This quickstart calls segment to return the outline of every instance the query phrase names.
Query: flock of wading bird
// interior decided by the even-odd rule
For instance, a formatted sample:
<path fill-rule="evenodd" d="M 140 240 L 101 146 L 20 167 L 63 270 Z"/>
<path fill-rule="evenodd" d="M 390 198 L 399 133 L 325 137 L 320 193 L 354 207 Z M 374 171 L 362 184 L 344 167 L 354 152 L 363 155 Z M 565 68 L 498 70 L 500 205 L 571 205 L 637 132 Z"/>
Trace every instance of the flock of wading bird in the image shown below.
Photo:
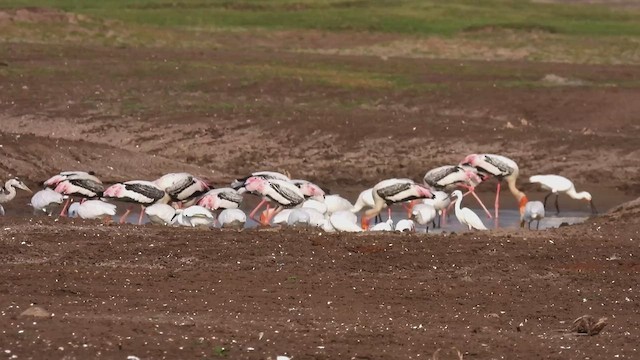
<path fill-rule="evenodd" d="M 495 220 L 499 215 L 499 196 L 503 179 L 519 205 L 521 227 L 536 221 L 536 229 L 544 216 L 547 199 L 554 194 L 556 210 L 559 214 L 558 195 L 563 192 L 571 198 L 588 201 L 593 213 L 597 213 L 589 192 L 577 192 L 571 180 L 558 175 L 537 175 L 530 177 L 529 182 L 540 184 L 542 188 L 549 191 L 543 201 L 530 201 L 516 186 L 519 170 L 516 162 L 504 156 L 491 154 L 470 154 L 459 165 L 447 165 L 435 168 L 426 173 L 422 184 L 403 178 L 386 179 L 361 192 L 355 204 L 338 195 L 327 195 L 320 186 L 308 181 L 293 179 L 279 172 L 261 171 L 233 181 L 229 187 L 212 189 L 206 182 L 188 173 L 169 173 L 153 181 L 135 180 L 114 184 L 107 187 L 92 172 L 64 171 L 43 182 L 44 188 L 33 195 L 30 205 L 37 211 L 51 215 L 53 207 L 62 205 L 60 216 L 77 216 L 84 219 L 112 218 L 117 212 L 116 206 L 107 201 L 114 200 L 141 205 L 138 223 L 142 225 L 144 214 L 153 224 L 192 226 L 244 227 L 248 216 L 239 208 L 245 193 L 261 197 L 261 202 L 247 215 L 262 226 L 281 225 L 319 227 L 329 232 L 336 231 L 358 232 L 367 230 L 390 231 L 415 231 L 416 225 L 439 227 L 449 208 L 455 205 L 455 215 L 460 223 L 472 230 L 483 230 L 487 229 L 478 215 L 468 208 L 461 208 L 462 199 L 468 194 L 473 195 L 489 218 L 493 217 L 473 190 L 492 176 L 498 180 L 495 201 Z M 14 199 L 17 189 L 32 192 L 21 180 L 14 178 L 6 182 L 0 194 L 0 214 L 5 214 L 1 204 Z M 406 209 L 408 218 L 398 221 L 394 228 L 390 207 L 400 203 Z M 134 206 L 132 204 L 120 218 L 120 223 L 125 223 Z M 380 215 L 386 207 L 388 212 L 388 220 L 383 222 Z M 356 214 L 364 210 L 359 226 Z M 375 218 L 376 224 L 370 227 L 370 221 Z M 266 210 L 259 210 L 266 205 Z"/>

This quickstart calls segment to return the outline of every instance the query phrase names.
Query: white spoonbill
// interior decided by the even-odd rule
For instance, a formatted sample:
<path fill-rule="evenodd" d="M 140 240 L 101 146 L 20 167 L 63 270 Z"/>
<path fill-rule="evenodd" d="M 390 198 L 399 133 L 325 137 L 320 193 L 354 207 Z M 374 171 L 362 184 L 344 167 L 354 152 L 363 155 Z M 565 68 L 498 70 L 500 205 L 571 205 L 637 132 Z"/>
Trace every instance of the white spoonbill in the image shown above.
<path fill-rule="evenodd" d="M 499 216 L 499 198 L 502 179 L 506 180 L 510 191 L 518 202 L 520 214 L 523 213 L 525 204 L 528 201 L 525 194 L 517 188 L 516 183 L 519 173 L 519 168 L 515 161 L 504 156 L 492 154 L 470 154 L 462 161 L 461 165 L 467 165 L 476 168 L 481 178 L 485 179 L 491 176 L 496 177 L 498 181 L 496 192 L 495 207 L 495 215 L 496 223 Z"/>
<path fill-rule="evenodd" d="M 111 198 L 122 201 L 140 204 L 141 210 L 138 221 L 138 225 L 141 225 L 145 206 L 161 203 L 167 204 L 171 199 L 169 195 L 166 192 L 153 182 L 141 180 L 134 180 L 121 183 L 117 183 L 109 187 L 104 191 L 103 196 L 106 198 Z M 124 223 L 126 218 L 132 209 L 131 205 L 120 219 L 120 224 Z"/>
<path fill-rule="evenodd" d="M 317 211 L 322 214 L 328 213 L 327 212 L 328 208 L 326 204 L 322 201 L 320 201 L 313 199 L 308 199 L 303 202 L 302 207 L 304 209 L 313 209 Z"/>
<path fill-rule="evenodd" d="M 357 225 L 357 216 L 350 211 L 346 210 L 342 210 L 334 213 L 328 218 L 332 227 L 324 226 L 326 232 L 331 232 L 330 227 L 340 232 L 362 232 L 364 229 Z"/>
<path fill-rule="evenodd" d="M 539 183 L 543 189 L 550 191 L 550 193 L 545 196 L 543 205 L 546 208 L 547 199 L 553 194 L 555 194 L 555 204 L 558 215 L 560 212 L 558 202 L 559 193 L 564 193 L 570 197 L 577 200 L 584 200 L 589 202 L 593 214 L 597 214 L 597 211 L 593 203 L 591 193 L 584 191 L 580 192 L 576 192 L 573 182 L 563 176 L 555 175 L 534 175 L 529 178 L 530 183 Z"/>
<path fill-rule="evenodd" d="M 292 209 L 287 219 L 287 225 L 292 227 L 303 226 L 305 227 L 309 225 L 310 221 L 310 214 L 303 209 Z"/>
<path fill-rule="evenodd" d="M 18 178 L 14 178 L 7 180 L 2 188 L 0 188 L 0 215 L 4 215 L 4 209 L 2 208 L 2 204 L 6 203 L 14 199 L 16 195 L 16 188 L 32 193 L 32 191 Z"/>
<path fill-rule="evenodd" d="M 353 205 L 350 201 L 343 197 L 337 194 L 330 195 L 324 195 L 324 202 L 327 207 L 327 214 L 332 214 L 339 211 L 348 211 L 352 209 Z"/>
<path fill-rule="evenodd" d="M 437 216 L 437 211 L 433 205 L 426 203 L 420 203 L 422 204 L 417 204 L 413 207 L 412 212 L 412 219 L 420 225 L 426 225 L 426 229 L 428 233 L 429 227 L 430 222 L 433 226 L 434 229 L 436 226 L 435 220 Z"/>
<path fill-rule="evenodd" d="M 215 218 L 211 212 L 207 209 L 201 206 L 197 205 L 193 205 L 183 209 L 176 209 L 176 216 L 173 222 L 183 226 L 190 227 L 197 227 L 201 226 L 210 227 L 214 224 Z"/>
<path fill-rule="evenodd" d="M 395 227 L 395 231 L 400 232 L 414 232 L 415 230 L 415 224 L 413 220 L 409 219 L 403 219 L 399 221 L 398 221 Z"/>
<path fill-rule="evenodd" d="M 77 216 L 83 219 L 93 219 L 106 218 L 110 220 L 112 216 L 115 216 L 116 212 L 116 205 L 112 204 L 99 200 L 87 200 L 80 203 L 73 203 L 69 208 L 69 216 L 73 217 Z"/>
<path fill-rule="evenodd" d="M 521 221 L 520 226 L 523 227 L 526 221 L 528 224 L 528 228 L 531 229 L 531 221 L 537 221 L 536 226 L 536 230 L 539 229 L 540 220 L 545 217 L 545 211 L 544 204 L 539 201 L 532 201 L 526 203 L 523 215 L 521 217 Z"/>
<path fill-rule="evenodd" d="M 246 214 L 242 211 L 238 209 L 232 208 L 228 208 L 221 211 L 217 219 L 219 224 L 221 228 L 243 228 L 247 220 Z"/>
<path fill-rule="evenodd" d="M 176 214 L 176 209 L 168 204 L 158 203 L 159 204 L 154 204 L 145 208 L 144 211 L 148 218 L 150 222 L 154 224 L 165 225 L 171 225 Z"/>
<path fill-rule="evenodd" d="M 436 210 L 437 214 L 438 222 L 437 227 L 441 227 L 442 218 L 445 218 L 446 222 L 446 215 L 451 204 L 451 200 L 450 195 L 443 191 L 433 191 L 434 197 L 433 199 L 423 199 L 423 203 L 432 206 Z"/>
<path fill-rule="evenodd" d="M 368 227 L 369 220 L 381 212 L 385 204 L 388 206 L 395 203 L 405 202 L 411 200 L 426 198 L 433 198 L 431 190 L 422 185 L 416 183 L 410 179 L 400 179 L 394 178 L 381 181 L 373 187 L 374 207 L 366 211 L 362 217 L 362 228 L 366 230 Z"/>
<path fill-rule="evenodd" d="M 464 225 L 468 226 L 469 231 L 470 230 L 474 229 L 479 230 L 488 230 L 477 215 L 473 211 L 468 208 L 461 208 L 461 202 L 463 197 L 461 190 L 456 190 L 450 195 L 456 198 L 455 207 L 455 214 L 459 222 Z"/>
<path fill-rule="evenodd" d="M 34 211 L 39 212 L 41 211 L 51 216 L 51 207 L 58 205 L 61 205 L 66 197 L 61 194 L 56 192 L 49 188 L 44 189 L 39 191 L 34 194 L 31 199 L 30 204 L 34 209 Z"/>
<path fill-rule="evenodd" d="M 370 227 L 369 231 L 393 231 L 394 227 L 393 228 L 394 222 L 390 217 L 387 221 L 378 223 L 371 227 Z"/>

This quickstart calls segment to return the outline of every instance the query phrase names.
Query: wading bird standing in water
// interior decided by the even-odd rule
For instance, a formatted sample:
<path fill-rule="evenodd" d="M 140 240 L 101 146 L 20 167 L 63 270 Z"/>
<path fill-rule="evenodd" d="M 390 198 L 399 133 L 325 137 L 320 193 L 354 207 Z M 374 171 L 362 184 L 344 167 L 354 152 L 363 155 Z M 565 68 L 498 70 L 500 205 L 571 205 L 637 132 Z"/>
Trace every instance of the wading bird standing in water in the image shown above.
<path fill-rule="evenodd" d="M 550 191 L 545 197 L 543 205 L 546 209 L 546 203 L 549 196 L 555 194 L 555 205 L 558 215 L 560 212 L 558 201 L 559 193 L 564 193 L 570 197 L 577 200 L 584 200 L 589 202 L 592 213 L 597 215 L 597 211 L 593 203 L 591 193 L 584 191 L 580 192 L 576 192 L 573 182 L 566 178 L 558 175 L 534 175 L 529 178 L 530 183 L 539 183 L 543 189 Z"/>

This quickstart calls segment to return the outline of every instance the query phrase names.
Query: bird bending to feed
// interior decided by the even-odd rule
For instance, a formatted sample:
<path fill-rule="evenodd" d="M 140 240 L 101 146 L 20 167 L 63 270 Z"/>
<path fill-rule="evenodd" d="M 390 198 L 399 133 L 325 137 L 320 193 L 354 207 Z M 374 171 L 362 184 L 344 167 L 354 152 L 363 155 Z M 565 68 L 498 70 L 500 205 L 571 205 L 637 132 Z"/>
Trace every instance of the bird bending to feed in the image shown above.
<path fill-rule="evenodd" d="M 42 184 L 53 189 L 57 192 L 68 196 L 68 197 L 60 213 L 60 216 L 66 216 L 66 211 L 71 201 L 71 197 L 79 197 L 89 199 L 100 197 L 104 190 L 104 186 L 101 180 L 97 177 L 96 177 L 94 172 L 74 171 L 65 171 L 51 177 Z"/>
<path fill-rule="evenodd" d="M 332 228 L 333 229 L 340 232 L 362 232 L 364 229 L 357 225 L 357 216 L 350 211 L 345 210 L 341 210 L 334 213 L 329 217 L 330 227 L 329 224 L 322 227 L 328 232 L 332 232 Z"/>
<path fill-rule="evenodd" d="M 217 219 L 219 224 L 221 228 L 243 228 L 247 220 L 246 214 L 241 210 L 233 208 L 229 208 L 221 211 Z"/>
<path fill-rule="evenodd" d="M 249 217 L 265 226 L 269 225 L 272 218 L 285 208 L 292 208 L 301 204 L 305 200 L 305 196 L 297 186 L 288 181 L 275 179 L 265 179 L 261 177 L 250 177 L 245 182 L 244 186 L 247 191 L 261 195 L 263 199 L 259 205 L 250 213 Z M 255 219 L 254 215 L 262 204 L 268 201 L 276 202 L 277 208 L 272 212 L 267 211 L 267 218 Z"/>
<path fill-rule="evenodd" d="M 415 230 L 415 224 L 413 220 L 409 219 L 403 219 L 399 221 L 398 222 L 395 227 L 395 231 L 400 232 L 414 232 Z"/>
<path fill-rule="evenodd" d="M 30 204 L 34 208 L 34 213 L 41 211 L 51 216 L 51 212 L 50 208 L 56 205 L 61 205 L 66 197 L 66 196 L 54 191 L 50 188 L 46 188 L 39 191 L 34 194 L 31 199 Z"/>
<path fill-rule="evenodd" d="M 371 227 L 370 227 L 369 231 L 393 231 L 394 227 L 394 221 L 390 218 L 385 222 L 380 222 Z"/>
<path fill-rule="evenodd" d="M 373 188 L 368 188 L 360 193 L 356 201 L 356 202 L 351 210 L 353 213 L 357 213 L 366 207 L 369 208 L 373 208 L 374 206 L 373 192 Z M 375 222 L 378 223 L 382 222 L 381 214 L 377 214 L 375 218 Z M 386 208 L 386 203 L 385 206 Z"/>
<path fill-rule="evenodd" d="M 592 213 L 597 215 L 597 211 L 593 203 L 591 193 L 584 191 L 580 192 L 576 192 L 573 182 L 563 176 L 555 175 L 534 175 L 529 178 L 530 183 L 539 183 L 543 189 L 550 191 L 550 193 L 545 196 L 543 205 L 546 208 L 547 199 L 553 194 L 555 194 L 555 206 L 558 215 L 560 212 L 558 201 L 559 193 L 565 193 L 570 197 L 577 200 L 584 200 L 589 202 Z"/>
<path fill-rule="evenodd" d="M 451 200 L 450 195 L 443 191 L 433 191 L 434 197 L 433 199 L 423 199 L 423 203 L 432 206 L 436 210 L 438 221 L 437 227 L 441 227 L 442 218 L 445 218 L 446 222 L 446 214 L 450 205 L 451 205 Z"/>
<path fill-rule="evenodd" d="M 152 182 L 168 194 L 173 202 L 180 204 L 203 194 L 209 190 L 208 184 L 202 180 L 188 173 L 168 173 Z"/>
<path fill-rule="evenodd" d="M 278 172 L 266 171 L 258 171 L 252 173 L 246 177 L 234 180 L 231 184 L 231 187 L 242 192 L 244 191 L 244 187 L 246 180 L 252 177 L 259 177 L 268 180 L 278 180 L 289 181 L 291 180 L 289 176 Z"/>
<path fill-rule="evenodd" d="M 492 176 L 497 178 L 498 182 L 496 191 L 495 208 L 495 219 L 497 224 L 499 213 L 499 198 L 502 179 L 506 180 L 510 191 L 519 203 L 519 210 L 521 215 L 524 211 L 524 207 L 527 201 L 526 195 L 516 187 L 516 183 L 519 173 L 519 168 L 515 161 L 501 155 L 489 154 L 472 154 L 465 157 L 461 164 L 471 166 L 477 169 L 478 173 L 483 179 Z"/>
<path fill-rule="evenodd" d="M 424 198 L 434 198 L 431 190 L 420 184 L 415 183 L 412 179 L 392 178 L 380 182 L 373 187 L 374 207 L 364 212 L 362 219 L 362 229 L 368 230 L 369 220 L 377 215 L 381 212 L 385 205 L 389 206 L 395 203 L 399 203 L 412 200 Z M 389 218 L 390 216 L 390 208 L 389 210 Z"/>
<path fill-rule="evenodd" d="M 484 180 L 478 175 L 477 171 L 474 167 L 462 165 L 445 165 L 429 170 L 425 175 L 423 179 L 425 184 L 436 190 L 445 191 L 452 191 L 459 187 L 469 190 L 462 196 L 465 196 L 470 193 L 478 202 L 486 213 L 489 218 L 492 218 L 491 214 L 487 209 L 484 204 L 475 192 L 475 187 Z"/>
<path fill-rule="evenodd" d="M 176 209 L 176 215 L 173 222 L 183 226 L 192 227 L 196 227 L 203 226 L 210 227 L 215 223 L 215 218 L 211 212 L 207 209 L 203 207 L 198 205 L 194 205 L 183 209 Z"/>
<path fill-rule="evenodd" d="M 488 230 L 477 215 L 473 211 L 468 208 L 461 208 L 461 202 L 463 197 L 461 190 L 456 190 L 450 195 L 456 198 L 455 207 L 455 214 L 457 218 L 460 223 L 467 226 L 469 230 L 475 229 L 478 230 Z"/>
<path fill-rule="evenodd" d="M 303 209 L 292 209 L 287 218 L 287 226 L 297 227 L 301 226 L 305 227 L 309 225 L 310 221 L 310 214 Z"/>
<path fill-rule="evenodd" d="M 412 210 L 412 214 L 411 218 L 421 225 L 427 225 L 427 233 L 429 229 L 429 224 L 430 222 L 433 226 L 434 229 L 436 226 L 435 220 L 437 216 L 437 211 L 433 205 L 426 203 L 422 203 L 414 206 Z"/>
<path fill-rule="evenodd" d="M 0 211 L 1 215 L 4 215 L 4 210 L 1 204 L 7 203 L 15 198 L 16 194 L 16 188 L 32 193 L 32 191 L 18 178 L 14 178 L 7 180 L 2 188 L 0 188 Z"/>
<path fill-rule="evenodd" d="M 525 222 L 528 223 L 528 228 L 531 229 L 531 221 L 537 221 L 536 225 L 536 229 L 539 229 L 540 220 L 545 217 L 545 211 L 544 204 L 539 201 L 530 201 L 525 205 L 524 212 L 521 216 L 520 226 L 524 227 Z"/>
<path fill-rule="evenodd" d="M 69 217 L 73 217 L 78 216 L 83 219 L 93 219 L 106 218 L 110 220 L 112 216 L 116 216 L 116 205 L 112 204 L 99 200 L 88 200 L 81 203 L 74 203 L 69 206 Z"/>
<path fill-rule="evenodd" d="M 126 202 L 140 204 L 141 210 L 137 225 L 141 225 L 145 206 L 161 203 L 167 204 L 171 199 L 169 195 L 166 192 L 153 182 L 141 180 L 134 180 L 121 183 L 117 183 L 109 187 L 104 191 L 103 196 L 106 198 L 110 198 Z M 130 206 L 125 213 L 119 220 L 121 224 L 125 222 L 126 218 L 132 210 L 132 206 Z"/>
<path fill-rule="evenodd" d="M 145 208 L 144 211 L 148 218 L 151 223 L 155 224 L 166 225 L 164 226 L 171 225 L 176 214 L 176 209 L 168 204 L 158 203 L 159 204 L 154 204 Z"/>
<path fill-rule="evenodd" d="M 307 180 L 296 179 L 289 181 L 298 187 L 306 198 L 312 198 L 316 200 L 323 200 L 325 193 L 319 186 Z"/>
<path fill-rule="evenodd" d="M 239 207 L 243 199 L 243 195 L 233 188 L 219 188 L 210 190 L 199 199 L 198 198 L 197 204 L 211 210 L 224 209 L 235 209 Z"/>

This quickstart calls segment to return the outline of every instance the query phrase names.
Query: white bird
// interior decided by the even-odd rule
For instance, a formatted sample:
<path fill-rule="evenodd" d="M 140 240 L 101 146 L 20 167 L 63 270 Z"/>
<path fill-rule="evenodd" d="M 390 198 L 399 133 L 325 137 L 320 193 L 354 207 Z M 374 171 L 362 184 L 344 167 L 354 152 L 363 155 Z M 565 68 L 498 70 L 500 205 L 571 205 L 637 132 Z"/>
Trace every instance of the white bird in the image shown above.
<path fill-rule="evenodd" d="M 157 203 L 159 204 L 154 204 L 145 208 L 144 211 L 148 218 L 151 223 L 162 225 L 171 225 L 176 214 L 176 210 L 174 207 L 167 204 Z"/>
<path fill-rule="evenodd" d="M 428 203 L 422 203 L 414 206 L 412 210 L 412 217 L 418 224 L 423 225 L 427 225 L 427 231 L 428 233 L 429 223 L 431 223 L 435 229 L 435 220 L 437 216 L 437 211 L 434 206 Z"/>
<path fill-rule="evenodd" d="M 542 220 L 545 216 L 545 211 L 544 204 L 539 201 L 530 201 L 525 206 L 524 213 L 521 217 L 521 221 L 520 226 L 524 227 L 525 222 L 528 223 L 528 228 L 531 229 L 531 222 L 535 220 L 537 222 L 536 226 L 536 230 L 539 229 L 540 220 Z"/>
<path fill-rule="evenodd" d="M 198 205 L 194 205 L 183 209 L 176 209 L 176 216 L 173 222 L 183 226 L 191 227 L 195 227 L 202 226 L 210 227 L 215 223 L 215 218 L 211 212 L 207 209 L 203 207 Z"/>
<path fill-rule="evenodd" d="M 122 201 L 140 204 L 141 210 L 137 224 L 141 225 L 144 212 L 144 207 L 158 203 L 162 203 L 167 204 L 171 199 L 169 195 L 166 192 L 153 182 L 141 180 L 135 180 L 122 183 L 117 183 L 105 189 L 103 196 L 106 198 L 111 198 Z M 126 218 L 133 208 L 129 207 L 125 213 L 120 219 L 119 223 L 124 223 Z"/>
<path fill-rule="evenodd" d="M 273 216 L 271 220 L 271 223 L 275 225 L 283 225 L 287 224 L 288 218 L 292 210 L 293 209 L 283 209 L 283 210 Z M 265 210 L 262 215 L 262 219 L 265 219 L 269 217 L 275 210 L 275 208 L 272 208 Z"/>
<path fill-rule="evenodd" d="M 413 220 L 409 219 L 403 219 L 399 221 L 398 222 L 395 227 L 395 231 L 402 232 L 414 232 L 415 230 L 415 224 Z"/>
<path fill-rule="evenodd" d="M 357 225 L 357 216 L 348 210 L 341 210 L 343 211 L 338 211 L 332 214 L 329 218 L 330 223 L 333 228 L 337 231 L 342 232 L 362 232 L 364 229 Z"/>
<path fill-rule="evenodd" d="M 228 208 L 221 211 L 217 219 L 219 224 L 221 228 L 243 228 L 247 220 L 246 214 L 242 210 L 232 208 Z"/>
<path fill-rule="evenodd" d="M 211 210 L 224 209 L 234 209 L 239 207 L 243 199 L 243 195 L 233 188 L 218 188 L 210 190 L 201 197 L 197 202 L 197 204 Z"/>
<path fill-rule="evenodd" d="M 34 209 L 34 211 L 40 212 L 41 211 L 51 216 L 51 207 L 62 204 L 66 196 L 56 192 L 49 188 L 44 189 L 39 191 L 34 194 L 31 199 L 30 204 Z"/>
<path fill-rule="evenodd" d="M 83 219 L 89 219 L 110 218 L 116 214 L 116 205 L 112 204 L 99 200 L 87 200 L 80 203 L 73 203 L 69 208 L 69 216 L 72 217 L 78 216 Z"/>
<path fill-rule="evenodd" d="M 323 214 L 327 213 L 328 208 L 326 204 L 324 202 L 313 199 L 308 199 L 303 202 L 302 207 L 304 209 L 313 209 Z"/>
<path fill-rule="evenodd" d="M 386 222 L 381 222 L 376 224 L 369 229 L 369 231 L 393 231 L 393 225 L 394 223 L 392 219 L 388 219 Z"/>
<path fill-rule="evenodd" d="M 477 215 L 473 211 L 468 208 L 461 208 L 461 202 L 463 197 L 461 190 L 456 190 L 450 195 L 456 198 L 455 207 L 455 214 L 459 222 L 464 225 L 468 226 L 469 230 L 475 229 L 478 230 L 488 230 Z"/>
<path fill-rule="evenodd" d="M 168 173 L 152 182 L 168 194 L 173 202 L 182 203 L 199 196 L 203 194 L 209 190 L 209 187 L 207 183 L 191 174 L 182 172 L 184 173 Z"/>
<path fill-rule="evenodd" d="M 366 211 L 362 217 L 362 228 L 367 229 L 369 220 L 381 212 L 385 204 L 389 206 L 394 203 L 398 203 L 416 199 L 429 198 L 433 198 L 431 190 L 420 184 L 415 183 L 412 179 L 397 179 L 390 179 L 384 180 L 375 185 L 373 189 L 374 207 Z"/>
<path fill-rule="evenodd" d="M 539 183 L 543 189 L 550 191 L 550 193 L 545 196 L 543 205 L 546 209 L 546 204 L 548 197 L 554 194 L 556 195 L 555 200 L 555 204 L 558 215 L 560 212 L 558 202 L 559 193 L 564 193 L 570 197 L 577 200 L 584 200 L 589 202 L 592 213 L 596 214 L 597 211 L 593 203 L 591 193 L 584 191 L 580 192 L 576 192 L 573 182 L 563 176 L 555 175 L 534 175 L 529 178 L 530 183 Z"/>
<path fill-rule="evenodd" d="M 329 218 L 325 218 L 321 226 L 320 227 L 324 232 L 331 233 L 336 232 L 336 230 L 331 223 L 330 219 Z"/>
<path fill-rule="evenodd" d="M 331 195 L 325 195 L 324 202 L 327 207 L 327 214 L 332 214 L 339 211 L 349 211 L 353 208 L 353 204 L 345 198 L 337 194 Z"/>
<path fill-rule="evenodd" d="M 294 227 L 297 226 L 308 226 L 310 221 L 310 214 L 303 209 L 292 209 L 287 219 L 287 225 Z"/>
<path fill-rule="evenodd" d="M 20 179 L 16 178 L 11 179 L 7 180 L 2 188 L 0 188 L 0 215 L 5 215 L 4 208 L 2 208 L 2 204 L 6 203 L 14 199 L 16 195 L 16 188 L 27 191 L 27 192 L 32 193 L 32 192 Z"/>
<path fill-rule="evenodd" d="M 450 195 L 443 191 L 433 191 L 434 197 L 433 199 L 423 199 L 423 203 L 430 205 L 436 209 L 438 221 L 437 227 L 441 227 L 442 218 L 446 217 L 446 214 L 451 203 Z"/>
<path fill-rule="evenodd" d="M 325 219 L 326 221 L 324 214 L 315 209 L 311 208 L 306 208 L 304 207 L 300 209 L 303 210 L 309 214 L 309 225 L 312 227 L 322 227 L 325 223 Z"/>
<path fill-rule="evenodd" d="M 496 191 L 495 208 L 495 218 L 497 222 L 499 215 L 499 198 L 502 179 L 506 180 L 510 191 L 518 202 L 520 214 L 523 213 L 525 204 L 528 201 L 525 194 L 517 188 L 516 183 L 519 173 L 519 168 L 515 161 L 504 156 L 492 154 L 470 154 L 462 161 L 461 165 L 467 165 L 476 168 L 480 177 L 484 180 L 491 176 L 497 177 L 498 182 Z"/>

